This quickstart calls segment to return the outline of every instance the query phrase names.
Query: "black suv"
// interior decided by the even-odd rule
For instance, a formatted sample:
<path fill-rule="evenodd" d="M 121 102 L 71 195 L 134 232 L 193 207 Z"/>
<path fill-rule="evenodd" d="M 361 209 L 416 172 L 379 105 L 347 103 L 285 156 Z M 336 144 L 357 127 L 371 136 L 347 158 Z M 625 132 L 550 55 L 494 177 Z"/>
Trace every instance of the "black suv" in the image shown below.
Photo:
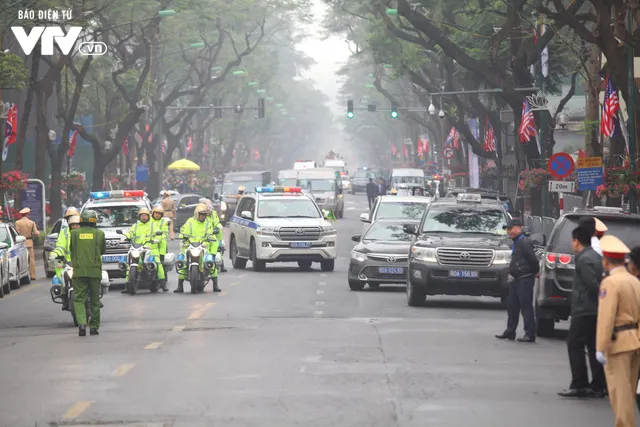
<path fill-rule="evenodd" d="M 484 200 L 477 194 L 461 194 L 456 198 L 442 198 L 429 204 L 418 227 L 409 224 L 404 227 L 405 232 L 416 236 L 412 242 L 409 254 L 409 264 L 407 280 L 407 297 L 409 306 L 419 306 L 424 304 L 427 295 L 462 295 L 499 297 L 504 305 L 508 292 L 507 277 L 511 254 L 512 241 L 504 229 L 509 218 L 503 204 L 496 200 Z"/>
<path fill-rule="evenodd" d="M 601 208 L 597 207 L 593 209 L 576 209 L 572 212 L 566 214 L 558 219 L 551 233 L 543 251 L 540 251 L 541 261 L 539 276 L 536 280 L 534 295 L 536 306 L 536 323 L 537 335 L 543 337 L 550 337 L 554 336 L 555 323 L 561 320 L 568 320 L 570 313 L 570 300 L 573 276 L 575 268 L 574 262 L 575 258 L 573 253 L 571 244 L 572 240 L 571 233 L 578 225 L 580 218 L 584 216 L 594 216 L 601 220 L 608 228 L 607 234 L 613 235 L 621 239 L 630 247 L 637 246 L 640 242 L 640 215 L 627 214 L 616 208 Z"/>
<path fill-rule="evenodd" d="M 502 202 L 507 212 L 513 216 L 517 217 L 520 215 L 516 215 L 513 204 L 511 200 L 505 193 L 501 193 L 497 191 L 492 189 L 480 188 L 455 188 L 448 190 L 445 197 L 456 197 L 460 194 L 479 194 L 482 199 L 492 200 L 498 200 Z"/>

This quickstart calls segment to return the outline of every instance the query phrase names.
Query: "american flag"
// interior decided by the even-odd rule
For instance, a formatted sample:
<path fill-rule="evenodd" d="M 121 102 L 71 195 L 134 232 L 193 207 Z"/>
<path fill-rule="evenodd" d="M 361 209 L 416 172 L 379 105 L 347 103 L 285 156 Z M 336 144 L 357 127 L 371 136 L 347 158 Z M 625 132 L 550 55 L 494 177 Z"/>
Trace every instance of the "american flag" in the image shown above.
<path fill-rule="evenodd" d="M 525 97 L 522 108 L 522 114 L 520 128 L 519 127 L 520 141 L 521 143 L 526 142 L 530 142 L 531 137 L 536 135 L 534 116 L 531 110 L 529 102 Z"/>
<path fill-rule="evenodd" d="M 458 133 L 454 126 L 452 127 L 445 142 L 445 146 L 449 145 L 453 145 L 455 148 L 459 148 L 459 144 L 460 138 Z"/>
<path fill-rule="evenodd" d="M 618 111 L 620 107 L 618 95 L 616 90 L 611 80 L 610 76 L 607 76 L 607 81 L 602 112 L 600 127 L 601 134 L 606 137 L 612 137 L 615 132 Z"/>
<path fill-rule="evenodd" d="M 5 125 L 4 142 L 2 156 L 2 160 L 5 161 L 8 155 L 9 145 L 16 143 L 17 131 L 17 105 L 14 104 L 10 109 L 7 118 Z"/>
<path fill-rule="evenodd" d="M 491 152 L 496 150 L 495 142 L 496 142 L 495 136 L 495 132 L 493 127 L 489 120 L 488 116 L 486 116 L 485 131 L 484 142 L 483 147 L 484 151 Z"/>

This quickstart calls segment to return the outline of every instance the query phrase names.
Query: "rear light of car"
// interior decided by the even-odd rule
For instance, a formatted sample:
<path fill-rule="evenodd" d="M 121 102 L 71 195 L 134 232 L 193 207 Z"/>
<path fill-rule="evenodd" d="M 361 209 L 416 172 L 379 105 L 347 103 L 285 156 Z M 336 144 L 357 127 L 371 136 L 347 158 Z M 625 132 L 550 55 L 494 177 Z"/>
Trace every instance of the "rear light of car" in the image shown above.
<path fill-rule="evenodd" d="M 555 253 L 547 253 L 546 255 L 546 259 L 547 263 L 554 264 L 556 263 L 556 258 L 557 258 Z"/>
<path fill-rule="evenodd" d="M 550 269 L 555 269 L 558 264 L 560 264 L 564 266 L 570 264 L 572 260 L 572 256 L 568 254 L 556 253 L 546 253 L 544 258 L 546 262 L 546 267 Z"/>
<path fill-rule="evenodd" d="M 572 258 L 571 255 L 565 254 L 558 254 L 558 258 L 560 263 L 564 265 L 566 265 L 570 263 Z"/>

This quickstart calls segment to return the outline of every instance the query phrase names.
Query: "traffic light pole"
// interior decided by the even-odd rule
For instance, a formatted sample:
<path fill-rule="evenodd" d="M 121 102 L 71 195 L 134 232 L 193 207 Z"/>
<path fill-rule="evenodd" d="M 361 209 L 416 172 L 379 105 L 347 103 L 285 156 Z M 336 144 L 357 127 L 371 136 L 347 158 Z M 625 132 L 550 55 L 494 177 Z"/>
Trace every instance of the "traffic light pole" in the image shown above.
<path fill-rule="evenodd" d="M 241 105 L 231 106 L 227 106 L 211 104 L 207 106 L 188 106 L 182 107 L 174 106 L 170 106 L 165 109 L 170 110 L 214 110 L 220 113 L 224 110 L 232 110 L 238 114 L 242 113 L 246 110 L 255 110 L 259 112 L 257 118 L 265 118 L 265 102 L 264 98 L 258 98 L 258 107 L 246 107 Z M 217 117 L 220 118 L 222 114 L 217 114 Z"/>

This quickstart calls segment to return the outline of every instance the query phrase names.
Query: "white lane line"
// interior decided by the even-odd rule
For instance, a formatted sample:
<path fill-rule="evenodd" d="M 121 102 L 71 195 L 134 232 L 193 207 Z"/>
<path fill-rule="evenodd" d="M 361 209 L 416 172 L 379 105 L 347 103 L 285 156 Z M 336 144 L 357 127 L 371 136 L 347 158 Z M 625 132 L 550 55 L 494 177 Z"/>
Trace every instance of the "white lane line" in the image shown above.
<path fill-rule="evenodd" d="M 306 371 L 306 366 L 302 366 L 300 369 L 300 373 L 305 373 Z"/>
<path fill-rule="evenodd" d="M 327 277 L 327 274 L 325 273 L 323 273 L 319 276 L 323 277 Z"/>
<path fill-rule="evenodd" d="M 325 291 L 323 290 L 318 290 L 317 293 L 319 295 L 321 295 L 325 293 Z"/>
<path fill-rule="evenodd" d="M 316 304 L 317 306 L 321 306 L 325 304 L 324 303 L 323 301 L 317 301 Z"/>
<path fill-rule="evenodd" d="M 354 207 L 347 207 L 346 211 L 347 210 L 356 210 L 356 208 Z"/>
<path fill-rule="evenodd" d="M 314 311 L 314 316 L 318 317 L 322 317 L 323 315 L 323 311 Z"/>
<path fill-rule="evenodd" d="M 319 282 L 318 285 L 321 286 L 325 286 L 328 284 L 325 282 Z"/>
<path fill-rule="evenodd" d="M 185 329 L 185 325 L 177 325 L 179 326 L 174 326 L 171 332 L 181 332 Z"/>

